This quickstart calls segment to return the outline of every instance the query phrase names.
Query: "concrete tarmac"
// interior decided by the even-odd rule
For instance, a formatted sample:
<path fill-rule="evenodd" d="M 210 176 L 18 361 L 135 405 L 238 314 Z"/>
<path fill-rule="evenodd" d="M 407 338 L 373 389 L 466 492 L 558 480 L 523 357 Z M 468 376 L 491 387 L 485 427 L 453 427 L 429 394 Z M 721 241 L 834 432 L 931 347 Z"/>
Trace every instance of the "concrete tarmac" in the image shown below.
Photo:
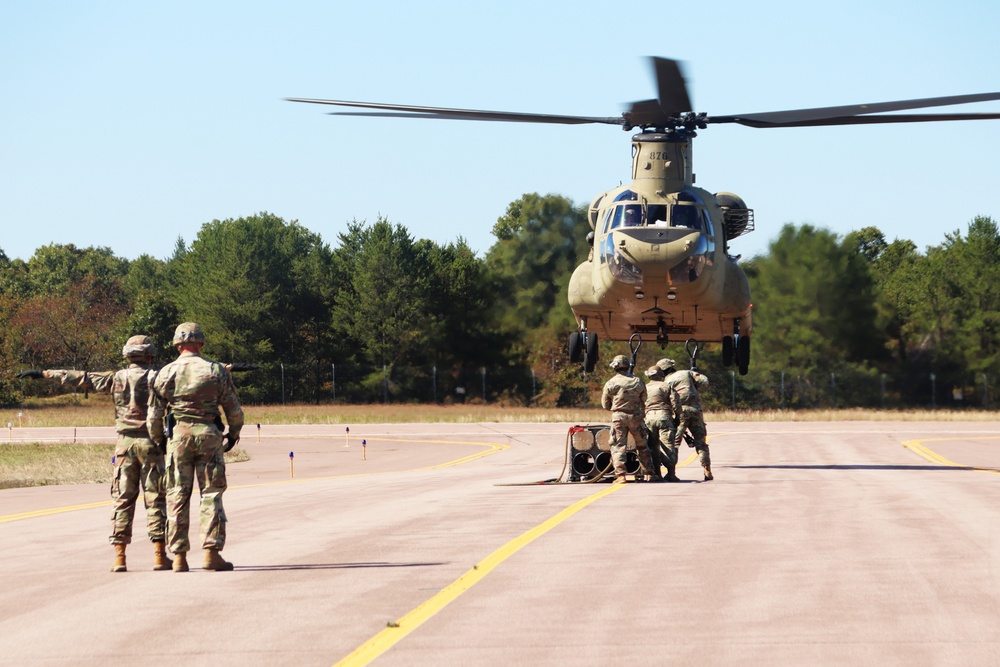
<path fill-rule="evenodd" d="M 138 510 L 126 573 L 111 574 L 109 485 L 83 485 L 0 490 L 0 663 L 12 665 L 426 665 L 785 665 L 1000 665 L 1000 422 L 818 422 L 814 423 L 709 423 L 715 481 L 705 483 L 691 449 L 681 448 L 680 484 L 530 484 L 560 476 L 569 424 L 414 424 L 338 426 L 270 426 L 245 428 L 243 442 L 252 460 L 228 466 L 226 558 L 237 566 L 232 573 L 201 570 L 201 549 L 190 552 L 191 573 L 154 572 L 142 507 Z M 114 440 L 112 429 L 87 429 L 87 440 Z M 44 429 L 47 440 L 69 440 L 73 429 Z M 14 440 L 38 440 L 32 429 L 13 429 Z"/>

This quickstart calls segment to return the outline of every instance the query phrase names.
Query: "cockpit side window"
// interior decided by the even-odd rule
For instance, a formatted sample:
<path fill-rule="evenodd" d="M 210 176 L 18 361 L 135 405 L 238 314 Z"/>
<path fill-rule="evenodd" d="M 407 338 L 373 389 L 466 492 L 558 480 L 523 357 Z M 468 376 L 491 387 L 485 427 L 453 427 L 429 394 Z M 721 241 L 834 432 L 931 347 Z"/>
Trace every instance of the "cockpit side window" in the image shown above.
<path fill-rule="evenodd" d="M 620 206 L 615 206 L 609 213 L 610 218 L 611 220 L 610 229 L 615 229 L 621 226 L 623 208 Z"/>

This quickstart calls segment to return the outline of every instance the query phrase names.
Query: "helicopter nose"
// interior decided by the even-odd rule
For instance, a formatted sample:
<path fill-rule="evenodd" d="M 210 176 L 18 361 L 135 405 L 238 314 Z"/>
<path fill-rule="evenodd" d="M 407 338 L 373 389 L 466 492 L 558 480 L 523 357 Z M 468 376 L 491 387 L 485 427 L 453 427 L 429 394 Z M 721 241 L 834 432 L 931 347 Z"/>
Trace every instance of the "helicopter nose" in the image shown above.
<path fill-rule="evenodd" d="M 707 249 L 703 234 L 695 230 L 683 229 L 647 229 L 616 231 L 616 247 L 631 263 L 642 268 L 644 272 L 668 271 L 691 256 Z"/>

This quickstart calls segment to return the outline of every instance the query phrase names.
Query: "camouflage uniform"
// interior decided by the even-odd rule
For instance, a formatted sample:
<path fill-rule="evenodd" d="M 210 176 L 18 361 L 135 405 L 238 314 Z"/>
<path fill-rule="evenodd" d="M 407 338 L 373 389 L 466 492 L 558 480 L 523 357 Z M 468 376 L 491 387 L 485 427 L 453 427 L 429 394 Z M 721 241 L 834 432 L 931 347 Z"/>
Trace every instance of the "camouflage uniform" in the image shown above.
<path fill-rule="evenodd" d="M 656 364 L 661 368 L 668 366 L 666 384 L 676 390 L 680 403 L 680 410 L 676 413 L 678 420 L 677 428 L 674 440 L 675 448 L 679 446 L 686 431 L 690 431 L 693 442 L 690 446 L 695 448 L 704 471 L 706 480 L 713 479 L 710 454 L 707 439 L 707 431 L 702 410 L 699 391 L 707 388 L 710 380 L 704 375 L 694 370 L 668 370 L 674 367 L 672 360 L 665 359 Z"/>
<path fill-rule="evenodd" d="M 114 544 L 127 544 L 131 542 L 134 513 L 139 490 L 143 491 L 149 540 L 153 542 L 163 542 L 166 519 L 166 508 L 163 479 L 164 471 L 164 453 L 150 439 L 146 424 L 147 409 L 150 385 L 156 376 L 156 371 L 147 364 L 133 362 L 124 370 L 92 373 L 84 371 L 62 370 L 46 370 L 41 372 L 45 378 L 57 380 L 62 384 L 112 394 L 115 403 L 117 440 L 115 452 L 115 467 L 111 490 L 113 509 L 110 542 Z"/>
<path fill-rule="evenodd" d="M 653 462 L 648 448 L 646 430 L 643 420 L 643 412 L 646 399 L 646 386 L 640 379 L 626 374 L 628 363 L 622 368 L 619 360 L 624 360 L 623 355 L 618 355 L 610 366 L 620 371 L 605 384 L 602 395 L 602 404 L 604 408 L 612 411 L 611 430 L 611 452 L 615 475 L 618 480 L 624 481 L 626 473 L 626 457 L 628 434 L 632 434 L 636 444 L 636 450 L 642 474 L 656 479 L 660 477 L 658 469 L 654 471 Z"/>
<path fill-rule="evenodd" d="M 189 550 L 190 502 L 194 481 L 197 477 L 201 497 L 200 528 L 203 549 L 218 551 L 224 549 L 226 538 L 226 518 L 222 502 L 222 494 L 227 488 L 222 434 L 216 424 L 220 406 L 225 413 L 231 439 L 237 439 L 243 424 L 244 416 L 229 372 L 223 364 L 209 360 L 194 352 L 182 352 L 180 357 L 160 370 L 155 380 L 147 423 L 151 434 L 162 434 L 165 411 L 168 407 L 176 419 L 172 435 L 167 443 L 166 467 L 168 548 L 175 554 L 186 554 Z M 182 324 L 174 338 L 175 345 L 181 329 Z M 175 571 L 179 571 L 175 560 Z"/>
<path fill-rule="evenodd" d="M 666 480 L 677 481 L 676 468 L 678 457 L 675 439 L 675 430 L 674 415 L 680 408 L 679 395 L 663 381 L 663 371 L 654 365 L 644 373 L 651 378 L 647 385 L 646 415 L 645 422 L 649 435 L 649 446 L 654 466 L 658 470 L 661 465 L 667 469 Z"/>

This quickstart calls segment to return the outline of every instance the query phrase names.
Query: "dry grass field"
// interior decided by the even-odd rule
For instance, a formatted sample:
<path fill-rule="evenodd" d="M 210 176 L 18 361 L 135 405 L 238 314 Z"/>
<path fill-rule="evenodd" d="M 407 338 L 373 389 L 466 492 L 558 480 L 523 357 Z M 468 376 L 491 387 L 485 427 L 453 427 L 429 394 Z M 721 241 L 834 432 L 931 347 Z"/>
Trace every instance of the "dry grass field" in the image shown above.
<path fill-rule="evenodd" d="M 112 475 L 112 459 L 114 455 L 114 444 L 87 444 L 4 442 L 5 438 L 0 438 L 0 489 L 33 486 L 95 483 L 110 484 Z M 13 427 L 72 426 L 112 426 L 114 413 L 110 397 L 106 395 L 93 395 L 86 399 L 69 395 L 28 404 L 23 408 L 0 410 L 1 429 L 9 424 Z M 225 455 L 227 463 L 236 463 L 250 459 L 244 449 L 238 447 Z"/>
<path fill-rule="evenodd" d="M 110 483 L 112 474 L 112 460 L 115 445 L 89 444 L 43 444 L 39 443 L 17 444 L 1 443 L 0 448 L 0 489 L 9 488 L 63 484 Z"/>
<path fill-rule="evenodd" d="M 0 489 L 50 485 L 99 483 L 111 485 L 113 471 L 112 462 L 115 448 L 113 444 L 21 443 L 0 443 Z M 228 464 L 250 460 L 249 453 L 238 447 L 224 456 Z"/>
<path fill-rule="evenodd" d="M 395 404 L 352 405 L 332 404 L 323 405 L 295 404 L 291 405 L 244 406 L 247 424 L 348 424 L 436 422 L 463 423 L 507 423 L 598 422 L 607 420 L 609 413 L 600 409 L 559 409 L 518 407 L 477 404 L 453 405 Z M 1000 413 L 980 410 L 910 410 L 904 411 L 882 410 L 844 409 L 838 410 L 778 411 L 726 410 L 706 413 L 706 421 L 781 421 L 993 421 L 1000 418 Z M 53 426 L 107 426 L 113 423 L 113 408 L 109 395 L 91 394 L 87 399 L 80 394 L 30 400 L 23 408 L 0 409 L 0 429 L 6 424 L 28 427 Z"/>

